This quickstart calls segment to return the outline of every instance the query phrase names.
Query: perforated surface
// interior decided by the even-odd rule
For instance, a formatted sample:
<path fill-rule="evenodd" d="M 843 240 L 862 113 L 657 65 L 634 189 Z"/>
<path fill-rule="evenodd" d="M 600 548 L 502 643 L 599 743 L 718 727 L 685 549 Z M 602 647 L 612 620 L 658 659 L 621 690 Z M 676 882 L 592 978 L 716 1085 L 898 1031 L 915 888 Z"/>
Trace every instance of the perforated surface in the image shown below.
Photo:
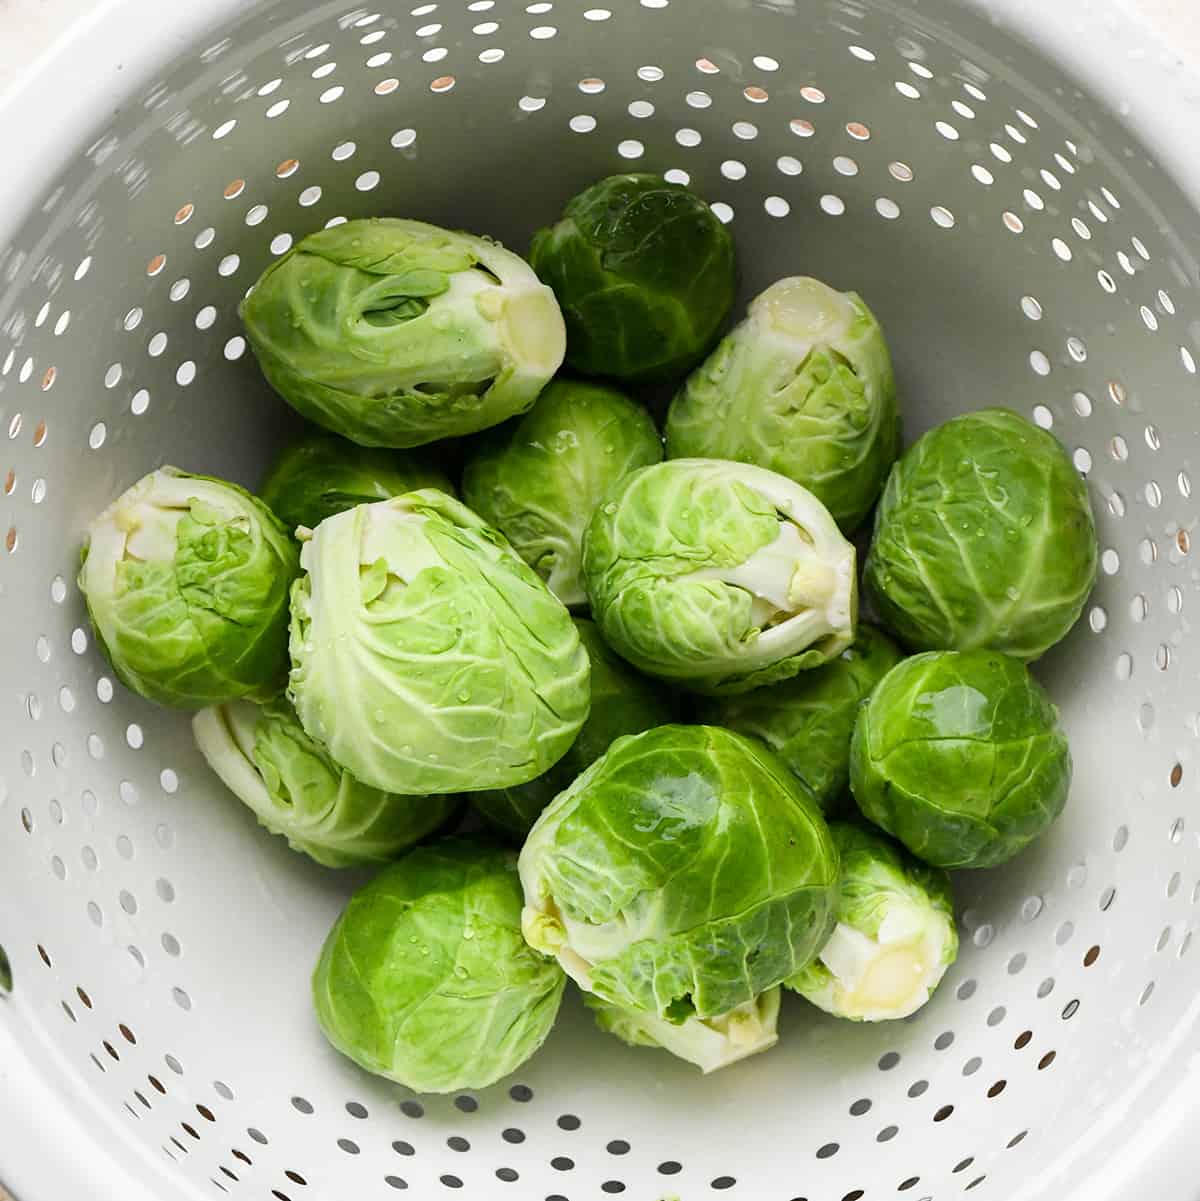
<path fill-rule="evenodd" d="M 161 1196 L 332 1197 L 441 1196 L 552 1198 L 737 1196 L 772 1201 L 976 1195 L 1008 1198 L 1029 1182 L 1095 1160 L 1135 1108 L 1154 1104 L 1171 1082 L 1200 968 L 1189 952 L 1199 899 L 1196 649 L 1186 641 L 1200 581 L 1193 483 L 1200 440 L 1196 216 L 1123 133 L 1036 57 L 953 8 L 955 33 L 890 3 L 713 5 L 702 29 L 684 0 L 606 0 L 609 6 L 446 0 L 382 13 L 328 6 L 297 19 L 269 6 L 183 59 L 75 158 L 0 259 L 0 660 L 5 685 L 0 757 L 0 868 L 6 892 L 4 940 L 18 989 L 2 1013 L 38 1034 L 47 1078 L 78 1091 L 108 1143 L 162 1171 Z M 1068 813 L 1044 841 L 1003 871 L 959 878 L 964 952 L 931 1006 L 903 1024 L 851 1028 L 788 999 L 779 1050 L 703 1081 L 683 1064 L 603 1038 L 574 999 L 544 1051 L 513 1081 L 474 1096 L 416 1099 L 363 1076 L 322 1044 L 310 1014 L 306 981 L 322 937 L 356 878 L 321 871 L 266 835 L 205 771 L 182 719 L 126 694 L 93 648 L 74 579 L 81 528 L 121 488 L 163 461 L 253 484 L 293 426 L 245 351 L 235 306 L 263 267 L 303 234 L 336 220 L 389 212 L 492 232 L 517 249 L 583 184 L 633 164 L 693 184 L 733 226 L 747 298 L 781 274 L 804 271 L 865 294 L 895 350 L 909 437 L 960 410 L 1005 402 L 1057 433 L 1089 480 L 1104 550 L 1100 585 L 1077 631 L 1040 666 L 1076 746 L 1077 777 Z"/>

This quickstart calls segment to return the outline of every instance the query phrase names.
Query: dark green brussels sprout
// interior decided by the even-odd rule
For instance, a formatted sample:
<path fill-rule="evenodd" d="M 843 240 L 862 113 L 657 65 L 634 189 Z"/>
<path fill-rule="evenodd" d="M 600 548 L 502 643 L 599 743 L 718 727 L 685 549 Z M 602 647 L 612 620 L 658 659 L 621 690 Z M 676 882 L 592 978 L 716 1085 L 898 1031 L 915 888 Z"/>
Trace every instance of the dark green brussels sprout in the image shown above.
<path fill-rule="evenodd" d="M 841 880 L 836 927 L 815 961 L 785 983 L 812 1003 L 835 1016 L 862 1021 L 878 1021 L 908 1017 L 926 1003 L 957 955 L 958 945 L 950 883 L 945 872 L 922 864 L 879 834 L 856 824 L 833 822 L 830 828 L 841 859 Z"/>
<path fill-rule="evenodd" d="M 423 456 L 396 451 L 365 448 L 330 434 L 313 432 L 281 452 L 260 490 L 260 497 L 290 531 L 300 527 L 315 528 L 323 519 L 364 503 L 370 503 L 426 487 L 437 488 L 453 496 L 455 490 L 446 475 Z"/>
<path fill-rule="evenodd" d="M 513 1072 L 541 1046 L 554 1023 L 566 980 L 556 963 L 525 944 L 520 929 L 521 895 L 513 856 L 500 850 L 467 840 L 449 839 L 413 851 L 354 894 L 327 938 L 313 977 L 313 994 L 319 1023 L 332 1045 L 366 1070 L 422 1092 L 439 1093 L 482 1088 Z"/>
<path fill-rule="evenodd" d="M 639 469 L 618 483 L 593 515 L 584 540 L 584 573 L 593 613 L 609 645 L 640 670 L 707 694 L 743 692 L 789 677 L 834 658 L 853 641 L 857 607 L 855 552 L 827 511 L 810 492 L 782 476 L 748 464 L 682 458 Z"/>
<path fill-rule="evenodd" d="M 828 816 L 844 806 L 850 773 L 850 743 L 859 706 L 888 671 L 903 658 L 891 640 L 869 626 L 859 624 L 854 644 L 829 662 L 785 681 L 736 696 L 702 702 L 698 712 L 702 720 L 762 740 L 785 761 L 794 774 L 803 782 Z"/>
<path fill-rule="evenodd" d="M 410 447 L 479 431 L 527 410 L 562 363 L 566 334 L 555 298 L 521 258 L 487 239 L 409 220 L 374 219 L 353 221 L 309 235 L 266 270 L 240 308 L 248 339 L 269 382 L 303 417 L 365 446 Z"/>
<path fill-rule="evenodd" d="M 898 839 L 919 859 L 942 868 L 984 868 L 1006 862 L 1039 835 L 1060 815 L 1068 796 L 1072 765 L 1067 739 L 1058 724 L 1058 711 L 1022 662 L 994 651 L 965 652 L 928 652 L 903 661 L 886 675 L 859 711 L 851 751 L 851 787 L 863 815 Z"/>
<path fill-rule="evenodd" d="M 262 502 L 234 484 L 163 467 L 134 484 L 92 522 L 85 537 L 79 581 L 98 642 L 122 683 L 148 699 L 167 706 L 193 709 L 244 697 L 266 699 L 282 690 L 287 668 L 288 591 L 299 570 L 297 548 L 278 521 Z"/>
<path fill-rule="evenodd" d="M 399 796 L 365 785 L 332 760 L 327 751 L 305 733 L 289 702 L 281 697 L 261 706 L 242 701 L 206 708 L 192 718 L 197 747 L 224 784 L 253 811 L 265 828 L 286 838 L 291 847 L 327 867 L 338 868 L 391 861 L 442 826 L 455 814 L 459 802 L 449 797 Z"/>
<path fill-rule="evenodd" d="M 620 739 L 541 814 L 518 860 L 525 898 L 523 930 L 532 947 L 555 956 L 579 986 L 608 1002 L 678 1025 L 693 1016 L 703 1020 L 719 1018 L 754 1000 L 806 965 L 824 944 L 832 927 L 838 880 L 837 853 L 821 812 L 780 760 L 762 744 L 716 727 L 670 725 Z"/>
<path fill-rule="evenodd" d="M 609 487 L 637 467 L 662 461 L 662 441 L 648 413 L 621 393 L 601 385 L 561 379 L 550 383 L 528 415 L 482 436 L 477 450 L 467 463 L 462 481 L 465 503 L 507 537 L 514 548 L 567 606 L 581 606 L 587 599 L 581 571 L 581 542 L 588 521 Z"/>
<path fill-rule="evenodd" d="M 635 672 L 605 644 L 596 626 L 588 620 L 574 620 L 591 665 L 591 706 L 589 716 L 574 743 L 562 758 L 544 774 L 531 782 L 499 790 L 473 793 L 471 802 L 488 824 L 522 842 L 539 815 L 557 794 L 565 789 L 620 736 L 640 732 L 673 721 L 674 707 L 656 684 Z"/>
<path fill-rule="evenodd" d="M 719 1018 L 705 1020 L 692 1016 L 679 1023 L 670 1022 L 654 1014 L 620 1007 L 590 993 L 584 993 L 584 1002 L 595 1014 L 597 1026 L 631 1046 L 659 1048 L 699 1067 L 707 1074 L 769 1049 L 778 1042 L 777 1024 L 782 990 L 776 987 Z"/>
<path fill-rule="evenodd" d="M 672 403 L 666 427 L 668 456 L 718 458 L 752 463 L 787 476 L 808 489 L 826 506 L 844 531 L 853 531 L 869 513 L 900 450 L 900 428 L 891 358 L 881 328 L 866 304 L 855 293 L 840 293 L 812 278 L 795 277 L 779 280 L 750 303 L 748 315 L 692 373 Z"/>
<path fill-rule="evenodd" d="M 731 236 L 705 202 L 685 188 L 649 174 L 625 174 L 602 179 L 569 201 L 562 220 L 534 236 L 530 259 L 536 273 L 556 293 L 567 327 L 567 362 L 579 372 L 632 381 L 664 380 L 687 370 L 709 349 L 732 305 L 736 288 L 734 248 Z"/>
<path fill-rule="evenodd" d="M 359 780 L 390 793 L 436 795 L 510 786 L 536 778 L 566 752 L 586 720 L 589 704 L 589 662 L 568 611 L 499 535 L 462 504 L 438 490 L 427 489 L 334 515 L 303 535 L 302 572 L 292 591 L 290 696 L 305 730 Z"/>
<path fill-rule="evenodd" d="M 1098 547 L 1087 489 L 1058 440 L 1009 410 L 989 409 L 956 418 L 922 436 L 893 469 L 878 510 L 865 577 L 883 624 L 911 649 L 994 649 L 1024 660 L 1035 660 L 1065 636 L 1080 614 L 1096 578 Z"/>

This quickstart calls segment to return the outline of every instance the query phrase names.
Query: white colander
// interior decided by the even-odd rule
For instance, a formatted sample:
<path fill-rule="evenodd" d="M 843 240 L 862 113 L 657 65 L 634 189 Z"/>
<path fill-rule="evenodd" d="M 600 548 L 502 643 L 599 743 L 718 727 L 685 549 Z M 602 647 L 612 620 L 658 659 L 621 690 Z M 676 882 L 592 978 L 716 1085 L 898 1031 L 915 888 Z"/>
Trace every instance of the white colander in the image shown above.
<path fill-rule="evenodd" d="M 1100 100 L 1118 87 L 1094 50 L 1110 8 L 1096 3 L 1054 43 L 1093 82 L 1085 93 L 1063 65 L 953 0 L 542 0 L 453 0 L 371 9 L 267 2 L 235 16 L 225 0 L 179 6 L 128 0 L 108 7 L 0 113 L 6 172 L 0 187 L 0 941 L 13 965 L 14 991 L 0 1003 L 0 1175 L 21 1201 L 73 1198 L 380 1201 L 395 1196 L 533 1201 L 790 1200 L 1137 1198 L 1177 1201 L 1198 1195 L 1197 1081 L 1200 891 L 1197 642 L 1187 637 L 1200 603 L 1200 545 L 1192 477 L 1200 487 L 1198 212 L 1147 147 L 1190 128 L 1184 107 L 1156 98 L 1141 142 Z M 1006 403 L 1057 433 L 1089 481 L 1103 548 L 1101 580 L 1076 632 L 1039 667 L 1072 735 L 1077 773 L 1068 813 L 1040 843 L 1002 870 L 959 876 L 963 953 L 932 1003 L 906 1023 L 854 1027 L 788 999 L 778 1050 L 714 1076 L 599 1034 L 574 998 L 544 1050 L 511 1081 L 476 1094 L 419 1098 L 363 1075 L 323 1043 L 310 1012 L 308 977 L 321 940 L 356 878 L 319 869 L 264 832 L 203 766 L 184 717 L 151 707 L 119 687 L 92 641 L 74 580 L 83 525 L 128 483 L 163 462 L 254 484 L 295 423 L 247 355 L 235 307 L 260 270 L 299 237 L 341 217 L 407 215 L 495 234 L 517 249 L 584 184 L 633 166 L 689 181 L 733 224 L 747 297 L 784 273 L 810 273 L 868 297 L 893 345 L 909 436 L 966 409 Z M 1158 53 L 1127 36 L 1142 65 L 1113 68 L 1152 79 Z"/>

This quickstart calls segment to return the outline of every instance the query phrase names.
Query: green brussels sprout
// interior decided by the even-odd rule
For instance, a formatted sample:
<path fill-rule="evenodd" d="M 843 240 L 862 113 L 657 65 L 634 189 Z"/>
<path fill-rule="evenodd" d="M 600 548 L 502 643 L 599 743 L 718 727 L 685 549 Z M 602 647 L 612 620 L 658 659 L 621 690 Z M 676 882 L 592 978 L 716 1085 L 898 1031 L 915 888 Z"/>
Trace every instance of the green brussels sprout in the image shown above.
<path fill-rule="evenodd" d="M 590 663 L 568 612 L 500 536 L 463 505 L 440 491 L 427 489 L 334 515 L 303 535 L 300 576 L 292 591 L 290 696 L 305 730 L 360 781 L 385 791 L 408 795 L 437 795 L 510 786 L 535 778 L 565 754 L 588 716 Z"/>
<path fill-rule="evenodd" d="M 869 513 L 900 450 L 900 426 L 890 354 L 878 321 L 856 293 L 839 293 L 813 278 L 795 277 L 779 280 L 750 303 L 748 315 L 689 377 L 671 405 L 666 427 L 668 456 L 717 458 L 752 463 L 779 473 L 806 487 L 825 505 L 843 530 L 851 533 Z"/>
<path fill-rule="evenodd" d="M 555 1021 L 566 981 L 557 964 L 526 946 L 520 929 L 521 895 L 513 857 L 498 849 L 465 840 L 449 839 L 414 850 L 354 894 L 327 938 L 313 977 L 313 993 L 318 1021 L 331 1044 L 363 1068 L 420 1092 L 439 1093 L 484 1087 L 513 1072 L 541 1046 Z"/>
<path fill-rule="evenodd" d="M 247 336 L 268 381 L 303 417 L 365 446 L 404 448 L 480 431 L 528 409 L 562 363 L 566 332 L 554 297 L 522 259 L 490 240 L 407 219 L 354 220 L 310 235 L 268 267 L 240 308 Z"/>
<path fill-rule="evenodd" d="M 1067 739 L 1058 724 L 1058 711 L 1021 661 L 992 651 L 965 652 L 926 652 L 903 661 L 886 675 L 858 713 L 851 750 L 851 788 L 863 815 L 899 840 L 919 859 L 942 868 L 983 868 L 1006 862 L 1046 829 L 1060 815 L 1068 796 L 1072 767 Z"/>
<path fill-rule="evenodd" d="M 305 733 L 290 704 L 282 697 L 261 706 L 242 701 L 206 708 L 192 718 L 195 741 L 206 761 L 226 786 L 255 813 L 263 827 L 286 838 L 291 848 L 330 868 L 389 862 L 446 823 L 459 807 L 454 797 L 397 796 L 363 784 L 331 759 L 327 752 Z"/>
<path fill-rule="evenodd" d="M 674 707 L 654 682 L 636 673 L 606 645 L 593 622 L 575 618 L 575 624 L 591 664 L 591 707 L 587 721 L 567 753 L 543 775 L 530 782 L 499 790 L 473 793 L 472 804 L 481 816 L 497 830 L 522 842 L 550 801 L 608 749 L 619 736 L 638 733 L 674 720 Z"/>
<path fill-rule="evenodd" d="M 786 981 L 787 986 L 832 1015 L 860 1021 L 878 1021 L 908 1017 L 926 1003 L 957 955 L 958 941 L 949 879 L 944 871 L 921 864 L 883 837 L 856 824 L 836 822 L 829 826 L 840 855 L 842 873 L 836 927 L 813 963 Z"/>
<path fill-rule="evenodd" d="M 633 382 L 666 379 L 686 371 L 707 352 L 734 302 L 736 279 L 733 239 L 706 203 L 687 189 L 650 174 L 624 174 L 603 179 L 570 200 L 559 223 L 538 233 L 532 241 L 530 261 L 538 276 L 555 291 L 567 326 L 567 363 L 585 374 L 607 376 Z"/>
<path fill-rule="evenodd" d="M 296 546 L 268 508 L 237 485 L 164 466 L 133 485 L 91 523 L 85 536 L 79 582 L 98 643 L 122 683 L 145 698 L 167 706 L 194 709 L 243 697 L 266 699 L 282 690 L 287 667 L 288 591 L 299 570 Z"/>
<path fill-rule="evenodd" d="M 857 604 L 855 552 L 819 501 L 795 482 L 756 466 L 711 460 L 679 459 L 637 470 L 619 482 L 592 516 L 584 541 L 584 574 L 594 615 L 607 641 L 637 668 L 703 693 L 742 692 L 787 678 L 836 657 L 853 641 Z"/>
<path fill-rule="evenodd" d="M 892 642 L 873 628 L 859 624 L 854 644 L 830 662 L 782 682 L 741 695 L 704 701 L 698 710 L 701 721 L 726 727 L 761 740 L 777 753 L 807 788 L 827 816 L 843 807 L 849 782 L 850 747 L 857 711 L 862 701 L 902 656 Z"/>
<path fill-rule="evenodd" d="M 620 739 L 541 814 L 518 860 L 525 898 L 522 929 L 533 948 L 555 956 L 580 987 L 615 1005 L 677 1024 L 690 1017 L 714 1020 L 753 1000 L 805 966 L 824 944 L 832 927 L 838 880 L 837 852 L 821 813 L 783 763 L 762 745 L 716 727 L 670 725 Z"/>
<path fill-rule="evenodd" d="M 1036 659 L 1065 636 L 1080 615 L 1097 575 L 1098 547 L 1087 489 L 1060 443 L 1051 435 L 1007 410 L 989 409 L 956 418 L 922 436 L 893 469 L 879 507 L 865 577 L 883 624 L 909 647 L 918 650 L 987 648 L 1027 660 Z"/>
<path fill-rule="evenodd" d="M 260 497 L 290 531 L 301 527 L 314 528 L 326 518 L 357 506 L 428 487 L 454 495 L 454 488 L 445 474 L 436 466 L 405 452 L 365 448 L 329 434 L 314 431 L 281 452 L 260 490 Z"/>
<path fill-rule="evenodd" d="M 584 993 L 585 1004 L 594 1012 L 598 1027 L 630 1045 L 664 1049 L 678 1057 L 699 1067 L 707 1074 L 769 1049 L 778 1042 L 777 1023 L 782 991 L 776 986 L 753 1000 L 716 1019 L 703 1020 L 693 1016 L 676 1025 L 652 1014 L 619 1007 L 590 993 Z"/>
<path fill-rule="evenodd" d="M 509 539 L 514 548 L 567 606 L 582 606 L 587 600 L 581 569 L 581 542 L 586 525 L 608 488 L 634 468 L 662 461 L 662 442 L 649 413 L 616 390 L 600 385 L 561 379 L 550 384 L 527 416 L 485 435 L 463 474 L 463 496 L 468 505 Z"/>

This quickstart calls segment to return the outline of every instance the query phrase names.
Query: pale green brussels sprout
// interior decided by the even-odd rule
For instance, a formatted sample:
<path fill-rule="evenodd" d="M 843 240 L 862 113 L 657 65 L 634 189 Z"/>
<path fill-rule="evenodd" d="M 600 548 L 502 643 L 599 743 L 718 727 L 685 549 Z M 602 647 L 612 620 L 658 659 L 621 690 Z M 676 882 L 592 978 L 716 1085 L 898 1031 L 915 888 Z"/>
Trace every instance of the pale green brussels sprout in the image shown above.
<path fill-rule="evenodd" d="M 884 625 L 911 649 L 995 649 L 1024 660 L 1036 659 L 1065 636 L 1080 614 L 1095 581 L 1098 558 L 1097 538 L 1086 486 L 1060 443 L 1050 434 L 1008 410 L 990 409 L 958 417 L 927 433 L 907 451 L 891 473 L 878 511 L 864 578 Z"/>
<path fill-rule="evenodd" d="M 458 802 L 450 797 L 399 796 L 362 784 L 305 733 L 289 702 L 281 697 L 261 706 L 243 700 L 207 708 L 193 716 L 193 732 L 199 750 L 222 782 L 255 813 L 263 827 L 286 838 L 291 848 L 330 868 L 389 862 L 446 823 L 457 810 Z"/>
<path fill-rule="evenodd" d="M 778 1042 L 777 1024 L 782 989 L 775 987 L 719 1018 L 705 1020 L 692 1016 L 677 1024 L 648 1013 L 620 1007 L 589 993 L 584 994 L 584 1002 L 594 1012 L 599 1029 L 613 1034 L 631 1046 L 659 1048 L 699 1067 L 707 1074 L 769 1049 Z"/>
<path fill-rule="evenodd" d="M 678 459 L 640 469 L 619 482 L 592 516 L 584 541 L 584 573 L 594 615 L 608 643 L 637 668 L 703 693 L 735 693 L 786 679 L 838 656 L 853 641 L 857 607 L 855 552 L 823 505 L 804 488 L 777 474 L 751 465 L 703 459 Z"/>
<path fill-rule="evenodd" d="M 900 427 L 891 359 L 882 329 L 858 294 L 837 292 L 814 278 L 794 277 L 779 280 L 750 303 L 748 315 L 689 377 L 671 405 L 666 428 L 668 456 L 719 458 L 751 463 L 778 472 L 803 485 L 825 505 L 844 531 L 850 532 L 861 523 L 877 499 L 900 448 Z"/>
<path fill-rule="evenodd" d="M 828 1013 L 853 1020 L 876 1021 L 908 1017 L 926 1003 L 957 955 L 958 941 L 949 879 L 945 872 L 922 864 L 877 833 L 855 824 L 835 822 L 830 827 L 841 861 L 841 882 L 835 929 L 815 960 L 785 984 Z"/>
<path fill-rule="evenodd" d="M 992 651 L 966 652 L 929 652 L 906 659 L 887 674 L 858 713 L 851 750 L 851 787 L 862 814 L 903 843 L 919 859 L 942 868 L 982 868 L 1001 864 L 1023 849 L 1060 815 L 1068 796 L 1073 766 L 1067 740 L 1058 723 L 1058 711 L 1022 662 Z"/>
<path fill-rule="evenodd" d="M 669 379 L 687 370 L 709 349 L 733 303 L 736 285 L 734 245 L 731 235 L 704 201 L 683 187 L 651 174 L 622 174 L 598 181 L 571 200 L 559 222 L 534 236 L 530 257 L 535 272 L 554 289 L 567 325 L 567 363 L 580 372 L 631 381 Z"/>
<path fill-rule="evenodd" d="M 97 640 L 120 680 L 138 694 L 163 705 L 194 709 L 243 697 L 265 699 L 281 691 L 287 669 L 288 591 L 299 570 L 296 547 L 274 515 L 259 500 L 233 484 L 164 466 L 133 485 L 91 523 L 85 536 L 79 580 Z"/>
<path fill-rule="evenodd" d="M 284 450 L 277 459 L 258 493 L 263 501 L 291 532 L 302 526 L 314 529 L 323 519 L 354 507 L 429 487 L 454 495 L 454 488 L 443 471 L 428 461 L 428 455 L 363 447 L 325 432 L 312 432 Z"/>
<path fill-rule="evenodd" d="M 352 221 L 310 235 L 268 267 L 240 308 L 247 336 L 268 381 L 303 416 L 364 446 L 403 448 L 476 432 L 527 410 L 562 363 L 566 333 L 556 300 L 521 258 L 488 239 L 409 220 L 382 218 Z"/>
<path fill-rule="evenodd" d="M 632 470 L 662 460 L 662 441 L 648 412 L 620 392 L 602 385 L 562 379 L 551 382 L 527 416 L 484 435 L 463 474 L 463 497 L 467 504 L 508 538 L 513 547 L 569 607 L 584 605 L 587 599 L 581 568 L 581 542 L 590 516 L 609 488 Z"/>
<path fill-rule="evenodd" d="M 524 891 L 523 930 L 532 947 L 555 956 L 578 985 L 605 1001 L 677 1025 L 689 1018 L 718 1019 L 751 1002 L 805 966 L 824 944 L 832 927 L 838 880 L 837 852 L 820 811 L 780 760 L 763 745 L 716 727 L 670 725 L 620 739 L 544 811 L 526 841 L 518 863 Z"/>
<path fill-rule="evenodd" d="M 472 806 L 495 829 L 522 842 L 539 815 L 557 794 L 565 789 L 620 736 L 640 732 L 673 721 L 676 708 L 656 683 L 638 674 L 609 648 L 592 622 L 578 618 L 574 621 L 591 664 L 591 708 L 586 722 L 569 750 L 545 774 L 527 783 L 499 790 L 473 793 Z"/>
<path fill-rule="evenodd" d="M 711 699 L 699 704 L 699 719 L 762 740 L 785 761 L 791 770 L 807 787 L 827 816 L 843 806 L 849 782 L 850 744 L 859 705 L 880 680 L 903 657 L 890 639 L 871 627 L 859 623 L 854 644 L 827 663 L 779 683 L 736 696 Z"/>
<path fill-rule="evenodd" d="M 555 1022 L 566 980 L 559 966 L 526 945 L 520 932 L 521 892 L 511 854 L 468 840 L 449 839 L 414 850 L 354 895 L 327 938 L 313 977 L 313 995 L 319 1024 L 333 1046 L 367 1070 L 420 1092 L 437 1093 L 483 1088 L 518 1069 L 541 1045 Z"/>
<path fill-rule="evenodd" d="M 290 695 L 304 729 L 360 781 L 386 791 L 410 795 L 437 795 L 510 786 L 535 778 L 565 754 L 588 716 L 590 663 L 568 612 L 498 534 L 462 504 L 438 490 L 428 489 L 336 514 L 302 536 L 302 575 L 292 590 Z"/>

